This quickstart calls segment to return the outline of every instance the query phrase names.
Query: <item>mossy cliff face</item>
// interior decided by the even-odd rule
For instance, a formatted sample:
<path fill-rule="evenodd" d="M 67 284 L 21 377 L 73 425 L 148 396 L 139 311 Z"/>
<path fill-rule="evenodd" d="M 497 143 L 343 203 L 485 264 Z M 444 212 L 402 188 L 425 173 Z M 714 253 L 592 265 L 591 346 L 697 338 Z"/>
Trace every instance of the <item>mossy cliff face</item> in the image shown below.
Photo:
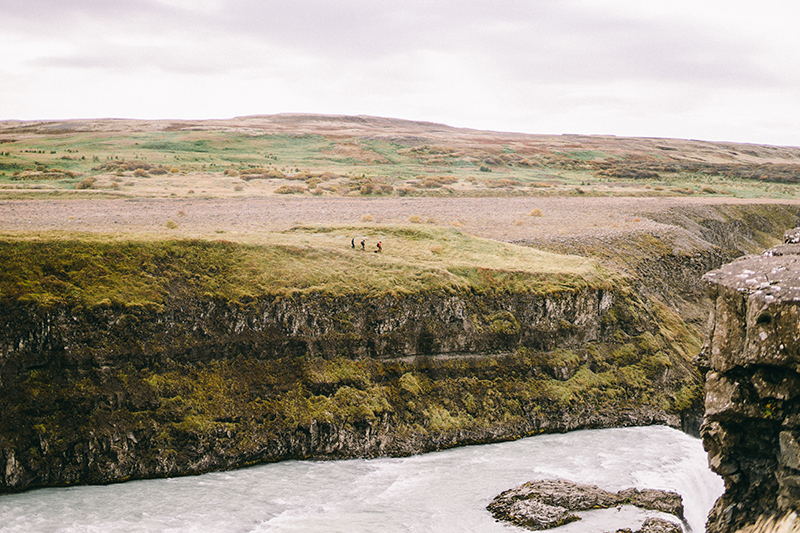
<path fill-rule="evenodd" d="M 0 335 L 0 357 L 49 357 L 56 353 L 74 366 L 99 365 L 125 360 L 140 367 L 170 360 L 189 363 L 246 355 L 262 359 L 289 356 L 372 358 L 380 359 L 418 355 L 512 351 L 520 345 L 533 350 L 579 347 L 591 342 L 610 339 L 614 332 L 609 322 L 616 297 L 613 292 L 591 287 L 543 295 L 497 293 L 475 294 L 432 293 L 382 297 L 334 296 L 323 294 L 303 294 L 292 297 L 259 299 L 246 302 L 212 301 L 181 298 L 171 299 L 165 308 L 104 305 L 92 308 L 42 308 L 29 304 L 4 305 Z M 627 327 L 642 327 L 628 320 Z"/>
<path fill-rule="evenodd" d="M 746 254 L 754 254 L 779 243 L 785 229 L 800 224 L 800 206 L 771 203 L 751 205 L 700 205 L 653 212 L 643 212 L 641 216 L 663 224 L 663 229 L 656 233 L 625 234 L 619 235 L 561 237 L 549 240 L 530 240 L 528 244 L 551 251 L 598 258 L 628 273 L 635 278 L 633 284 L 644 297 L 653 298 L 678 311 L 682 319 L 693 327 L 700 335 L 704 335 L 708 314 L 710 309 L 701 278 L 703 274 Z"/>
<path fill-rule="evenodd" d="M 0 424 L 0 476 L 3 490 L 78 483 L 103 483 L 136 478 L 180 475 L 290 458 L 403 455 L 471 443 L 490 442 L 540 433 L 585 428 L 663 423 L 678 426 L 698 395 L 699 376 L 688 362 L 698 341 L 666 307 L 649 304 L 623 284 L 614 289 L 585 287 L 543 295 L 472 291 L 373 297 L 302 295 L 291 298 L 264 298 L 238 303 L 180 296 L 156 306 L 85 306 L 77 308 L 8 304 L 2 309 Z"/>
<path fill-rule="evenodd" d="M 800 255 L 800 244 L 779 246 L 762 255 L 744 258 L 707 274 L 704 278 L 713 307 L 707 340 L 697 362 L 705 376 L 705 416 L 701 431 L 711 467 L 724 478 L 726 489 L 709 516 L 708 532 L 731 532 L 753 523 L 761 516 L 780 516 L 787 512 L 800 510 L 800 372 Z"/>

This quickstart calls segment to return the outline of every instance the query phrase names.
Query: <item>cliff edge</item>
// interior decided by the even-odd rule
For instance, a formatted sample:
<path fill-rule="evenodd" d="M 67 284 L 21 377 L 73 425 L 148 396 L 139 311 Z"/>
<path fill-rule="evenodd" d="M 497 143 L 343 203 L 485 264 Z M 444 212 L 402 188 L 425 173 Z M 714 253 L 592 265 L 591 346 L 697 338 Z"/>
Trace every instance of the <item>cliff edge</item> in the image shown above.
<path fill-rule="evenodd" d="M 780 515 L 800 509 L 800 352 L 800 246 L 793 237 L 794 232 L 787 232 L 786 244 L 770 249 L 762 255 L 745 257 L 704 275 L 712 305 L 707 340 L 696 362 L 705 377 L 705 418 L 700 431 L 711 468 L 724 478 L 726 490 L 710 513 L 707 528 L 709 533 L 735 531 L 754 522 L 761 516 Z"/>

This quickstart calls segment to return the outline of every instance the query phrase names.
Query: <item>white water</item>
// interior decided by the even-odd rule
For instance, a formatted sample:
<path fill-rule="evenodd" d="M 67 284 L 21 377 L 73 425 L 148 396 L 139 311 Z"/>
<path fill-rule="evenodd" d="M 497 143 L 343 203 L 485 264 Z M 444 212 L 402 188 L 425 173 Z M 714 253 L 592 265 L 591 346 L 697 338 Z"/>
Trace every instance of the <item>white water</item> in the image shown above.
<path fill-rule="evenodd" d="M 0 496 L 0 532 L 223 532 L 512 532 L 525 530 L 494 521 L 485 508 L 496 494 L 532 479 L 559 477 L 616 491 L 628 487 L 677 490 L 683 497 L 687 521 L 694 533 L 703 532 L 706 515 L 723 488 L 721 479 L 708 469 L 706 455 L 699 440 L 667 427 L 655 427 L 581 431 L 528 438 L 513 442 L 466 447 L 405 458 L 337 461 L 291 461 L 193 477 L 129 482 L 118 485 L 35 490 L 24 494 Z M 583 520 L 551 531 L 555 533 L 607 531 L 622 527 L 638 527 L 644 517 L 658 515 L 628 508 L 582 513 Z"/>

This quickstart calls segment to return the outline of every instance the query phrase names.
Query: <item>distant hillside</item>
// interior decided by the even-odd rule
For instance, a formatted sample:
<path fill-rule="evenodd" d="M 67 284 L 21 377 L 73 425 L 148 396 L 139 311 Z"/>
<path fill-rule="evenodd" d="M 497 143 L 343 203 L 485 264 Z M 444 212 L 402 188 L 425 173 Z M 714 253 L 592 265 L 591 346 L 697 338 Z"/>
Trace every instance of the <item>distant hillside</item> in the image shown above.
<path fill-rule="evenodd" d="M 205 188 L 208 195 L 221 196 L 286 194 L 450 196 L 467 195 L 675 195 L 716 194 L 747 197 L 794 197 L 800 178 L 800 148 L 670 139 L 574 135 L 536 135 L 455 128 L 440 124 L 377 117 L 300 114 L 283 114 L 200 121 L 111 119 L 21 122 L 0 121 L 0 186 L 7 191 L 58 191 L 77 190 L 129 196 L 184 196 L 176 180 Z"/>

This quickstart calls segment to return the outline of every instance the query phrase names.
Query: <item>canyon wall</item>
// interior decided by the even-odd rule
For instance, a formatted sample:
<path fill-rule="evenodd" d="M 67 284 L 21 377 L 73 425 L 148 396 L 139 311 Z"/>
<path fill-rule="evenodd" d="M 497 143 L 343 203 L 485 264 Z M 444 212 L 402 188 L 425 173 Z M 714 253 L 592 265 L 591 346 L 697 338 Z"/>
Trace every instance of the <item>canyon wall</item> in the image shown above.
<path fill-rule="evenodd" d="M 698 292 L 699 271 L 709 270 L 773 237 L 774 226 L 797 220 L 797 208 L 777 205 L 673 213 L 675 237 L 670 240 L 645 234 L 639 241 L 568 242 L 564 251 L 603 258 L 629 275 L 616 277 L 613 286 L 556 283 L 546 293 L 461 290 L 376 296 L 312 293 L 233 302 L 177 290 L 161 304 L 75 306 L 37 304 L 15 300 L 0 305 L 0 492 L 79 483 L 106 483 L 138 478 L 184 475 L 292 458 L 336 458 L 410 454 L 473 443 L 493 442 L 553 431 L 659 423 L 693 432 L 702 413 L 701 377 L 690 361 L 700 348 L 702 327 L 696 317 L 708 310 Z M 773 377 L 766 369 L 759 374 L 766 384 Z M 783 447 L 793 446 L 788 432 Z"/>
<path fill-rule="evenodd" d="M 7 304 L 0 313 L 0 366 L 16 365 L 37 366 L 36 357 L 58 357 L 76 366 L 98 366 L 123 360 L 142 367 L 165 361 L 200 362 L 246 355 L 264 359 L 290 356 L 370 358 L 381 359 L 433 354 L 490 353 L 509 351 L 521 345 L 533 350 L 575 347 L 609 338 L 609 326 L 606 316 L 615 303 L 614 291 L 588 287 L 557 291 L 542 295 L 523 293 L 454 294 L 439 292 L 374 297 L 351 295 L 333 297 L 323 293 L 258 299 L 243 303 L 193 298 L 172 298 L 164 308 L 139 306 L 102 306 L 93 308 L 43 307 L 30 304 Z"/>
<path fill-rule="evenodd" d="M 695 412 L 699 377 L 686 357 L 692 337 L 659 325 L 659 316 L 669 316 L 668 309 L 652 308 L 625 284 L 611 289 L 587 287 L 552 291 L 548 294 L 421 294 L 402 296 L 329 298 L 322 295 L 261 299 L 246 303 L 177 299 L 159 308 L 102 307 L 73 309 L 19 305 L 3 309 L 0 339 L 0 407 L 5 415 L 0 422 L 0 491 L 79 483 L 102 483 L 147 477 L 182 475 L 292 458 L 333 458 L 412 454 L 465 444 L 498 441 L 545 432 L 658 423 L 680 428 L 683 414 Z"/>
<path fill-rule="evenodd" d="M 785 244 L 771 249 L 759 256 L 744 257 L 703 276 L 712 304 L 707 340 L 696 362 L 705 376 L 705 415 L 701 434 L 712 469 L 724 478 L 726 490 L 711 512 L 708 523 L 709 533 L 732 532 L 754 522 L 761 516 L 772 516 L 800 510 L 800 244 Z M 786 241 L 794 240 L 790 233 Z"/>

